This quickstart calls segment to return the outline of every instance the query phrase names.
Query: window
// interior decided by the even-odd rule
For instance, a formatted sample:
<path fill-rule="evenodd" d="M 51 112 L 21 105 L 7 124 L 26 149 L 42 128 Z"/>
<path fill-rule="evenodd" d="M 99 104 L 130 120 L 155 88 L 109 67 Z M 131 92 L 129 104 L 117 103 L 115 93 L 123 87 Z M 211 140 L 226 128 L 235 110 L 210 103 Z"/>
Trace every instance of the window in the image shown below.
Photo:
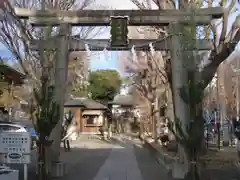
<path fill-rule="evenodd" d="M 94 123 L 94 118 L 92 117 L 88 117 L 87 119 L 87 123 L 85 124 L 89 125 L 93 125 Z"/>
<path fill-rule="evenodd" d="M 88 126 L 92 126 L 96 124 L 97 120 L 97 117 L 99 116 L 91 115 L 87 115 L 89 116 L 84 116 L 85 119 L 86 117 L 86 125 Z"/>

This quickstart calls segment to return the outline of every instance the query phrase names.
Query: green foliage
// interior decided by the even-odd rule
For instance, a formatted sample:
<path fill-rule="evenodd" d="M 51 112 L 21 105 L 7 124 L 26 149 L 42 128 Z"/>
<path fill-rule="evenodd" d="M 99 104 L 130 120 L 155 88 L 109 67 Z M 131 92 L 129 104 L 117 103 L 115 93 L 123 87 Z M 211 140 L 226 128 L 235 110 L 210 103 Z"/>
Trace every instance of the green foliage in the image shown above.
<path fill-rule="evenodd" d="M 42 93 L 41 97 L 40 95 L 35 89 L 34 91 L 35 97 L 37 102 L 39 106 L 38 110 L 36 114 L 36 121 L 37 119 L 36 126 L 37 131 L 40 135 L 40 137 L 49 137 L 50 134 L 53 129 L 56 125 L 59 119 L 59 106 L 54 100 L 53 93 L 54 95 L 54 88 L 53 86 L 49 86 L 47 89 L 47 92 L 43 93 Z"/>
<path fill-rule="evenodd" d="M 202 121 L 201 117 L 197 117 L 193 120 L 190 123 L 184 127 L 186 128 L 184 130 L 183 125 L 179 119 L 175 119 L 175 122 L 173 123 L 169 123 L 169 127 L 170 131 L 172 131 L 176 138 L 176 139 L 186 151 L 189 157 L 190 160 L 192 156 L 192 151 L 195 150 L 198 154 L 201 150 L 202 130 L 201 129 L 202 124 L 201 120 Z"/>
<path fill-rule="evenodd" d="M 189 112 L 181 112 L 183 113 L 187 113 L 185 117 L 188 119 L 179 119 L 177 116 L 174 122 L 169 124 L 169 129 L 174 133 L 175 137 L 179 144 L 183 147 L 186 154 L 190 163 L 190 167 L 189 171 L 185 176 L 186 179 L 189 178 L 193 180 L 198 180 L 200 177 L 197 166 L 199 154 L 200 154 L 202 150 L 203 130 L 202 108 L 201 105 L 204 93 L 204 86 L 203 82 L 196 80 L 196 71 L 198 71 L 197 67 L 200 62 L 196 59 L 194 51 L 191 52 L 187 51 L 188 47 L 194 48 L 196 51 L 196 24 L 194 21 L 194 9 L 189 9 L 192 13 L 192 23 L 188 26 L 181 27 L 182 33 L 181 41 L 182 47 L 182 55 L 181 60 L 186 72 L 187 84 L 178 89 L 179 94 L 182 99 L 188 107 L 185 110 Z M 186 122 L 186 124 L 182 124 L 182 122 Z"/>
<path fill-rule="evenodd" d="M 204 86 L 202 82 L 195 82 L 194 76 L 194 72 L 190 71 L 189 72 L 189 83 L 180 89 L 180 95 L 183 101 L 187 104 L 188 104 L 189 113 L 190 115 L 188 121 L 187 119 L 188 124 L 182 124 L 180 120 L 178 119 L 175 120 L 174 124 L 169 124 L 170 129 L 173 133 L 175 136 L 177 140 L 184 148 L 190 160 L 195 159 L 196 159 L 197 154 L 201 151 L 201 144 L 203 136 L 203 121 L 202 117 L 201 104 L 203 96 L 204 90 Z"/>
<path fill-rule="evenodd" d="M 96 70 L 98 71 L 94 71 L 90 72 L 89 79 L 89 91 L 92 95 L 92 99 L 93 99 L 100 102 L 105 102 L 112 101 L 114 97 L 118 92 L 119 94 L 121 83 L 121 78 L 119 73 L 115 70 Z"/>
<path fill-rule="evenodd" d="M 239 14 L 236 18 L 235 23 L 236 26 L 240 27 L 240 16 Z"/>
<path fill-rule="evenodd" d="M 222 0 L 221 4 L 222 4 L 223 7 L 226 6 L 227 2 L 227 0 Z"/>
<path fill-rule="evenodd" d="M 236 0 L 231 0 L 231 2 L 229 6 L 229 9 L 232 10 L 233 10 L 233 9 L 236 4 Z"/>
<path fill-rule="evenodd" d="M 201 102 L 204 95 L 204 84 L 202 82 L 198 82 L 193 86 L 189 85 L 191 84 L 186 85 L 181 88 L 180 89 L 180 95 L 184 102 L 192 106 L 196 104 L 202 103 Z"/>
<path fill-rule="evenodd" d="M 225 8 L 227 7 L 227 3 L 228 4 L 228 8 L 230 11 L 233 10 L 234 7 L 236 3 L 236 0 L 231 0 L 229 1 L 225 0 L 221 0 L 220 3 L 221 6 Z"/>

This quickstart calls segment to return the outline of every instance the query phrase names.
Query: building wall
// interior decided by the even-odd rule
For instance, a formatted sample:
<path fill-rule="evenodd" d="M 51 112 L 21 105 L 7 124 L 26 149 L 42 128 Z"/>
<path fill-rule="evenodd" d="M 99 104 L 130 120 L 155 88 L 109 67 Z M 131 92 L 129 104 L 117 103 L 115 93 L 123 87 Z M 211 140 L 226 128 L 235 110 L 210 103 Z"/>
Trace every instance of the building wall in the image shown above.
<path fill-rule="evenodd" d="M 82 116 L 82 122 L 83 128 L 81 132 L 83 133 L 98 134 L 100 133 L 99 128 L 103 126 L 104 117 L 103 115 L 104 111 L 100 110 L 84 110 Z M 87 120 L 88 118 L 92 120 Z"/>
<path fill-rule="evenodd" d="M 78 131 L 81 133 L 87 133 L 96 134 L 100 133 L 99 130 L 99 128 L 103 126 L 104 121 L 104 117 L 103 115 L 104 111 L 102 110 L 88 110 L 77 107 L 72 107 L 70 108 L 64 108 L 64 112 L 67 113 L 68 113 L 70 110 L 73 115 L 73 123 L 77 123 L 76 124 L 78 128 Z M 98 115 L 98 117 L 96 117 L 94 123 L 92 124 L 86 124 L 88 123 L 87 118 L 83 118 L 86 116 L 90 116 L 91 114 L 91 116 Z"/>
<path fill-rule="evenodd" d="M 237 61 L 240 61 L 240 59 L 238 58 L 229 63 L 225 63 L 224 65 L 225 66 L 221 68 L 220 78 L 221 87 L 220 85 L 219 92 L 221 97 L 222 102 L 224 102 L 223 100 L 225 99 L 225 103 L 226 103 L 225 107 L 227 111 L 228 115 L 236 115 L 236 107 L 237 101 L 236 103 L 237 89 L 238 91 L 239 93 L 240 86 L 237 88 L 237 78 L 239 78 L 239 82 L 240 82 L 239 73 L 234 73 L 232 67 L 238 69 L 239 69 L 238 65 Z"/>

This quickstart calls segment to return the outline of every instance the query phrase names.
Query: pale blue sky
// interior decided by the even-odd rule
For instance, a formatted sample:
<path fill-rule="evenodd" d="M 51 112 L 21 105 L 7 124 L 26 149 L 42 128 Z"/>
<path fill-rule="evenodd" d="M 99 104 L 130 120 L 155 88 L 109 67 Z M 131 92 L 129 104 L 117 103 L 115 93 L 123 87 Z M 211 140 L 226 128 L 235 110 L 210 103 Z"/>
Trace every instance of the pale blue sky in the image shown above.
<path fill-rule="evenodd" d="M 113 51 L 112 52 L 108 52 L 108 57 L 106 60 L 105 53 L 103 52 L 99 52 L 97 56 L 93 56 L 91 60 L 91 69 L 110 69 L 108 68 L 115 69 L 119 69 L 119 64 L 117 56 L 117 52 Z M 135 5 L 129 0 L 119 0 L 121 1 L 113 0 L 107 0 L 101 1 L 103 0 L 97 0 L 96 3 L 107 7 L 113 9 L 137 9 Z M 96 37 L 98 38 L 102 38 L 106 39 L 110 37 L 110 34 L 108 29 L 105 33 L 100 36 Z"/>
<path fill-rule="evenodd" d="M 9 59 L 7 58 L 11 58 L 11 52 L 9 51 L 8 50 L 4 45 L 0 43 L 0 53 L 1 57 L 3 57 Z"/>
<path fill-rule="evenodd" d="M 108 54 L 108 58 L 104 57 L 106 56 L 104 52 L 97 52 L 97 55 L 93 55 L 91 58 L 91 67 L 89 67 L 93 70 L 100 69 L 119 69 L 117 57 L 117 52 L 110 52 L 109 50 Z M 100 4 L 102 6 L 107 7 L 113 9 L 132 9 L 136 8 L 131 1 L 127 0 L 115 1 L 117 0 L 103 0 L 105 1 L 100 0 L 96 0 L 96 4 Z M 11 59 L 11 54 L 1 43 L 0 46 L 0 55 L 5 58 L 10 59 Z M 106 39 L 110 37 L 109 30 L 106 30 L 106 32 L 95 38 L 102 38 Z"/>

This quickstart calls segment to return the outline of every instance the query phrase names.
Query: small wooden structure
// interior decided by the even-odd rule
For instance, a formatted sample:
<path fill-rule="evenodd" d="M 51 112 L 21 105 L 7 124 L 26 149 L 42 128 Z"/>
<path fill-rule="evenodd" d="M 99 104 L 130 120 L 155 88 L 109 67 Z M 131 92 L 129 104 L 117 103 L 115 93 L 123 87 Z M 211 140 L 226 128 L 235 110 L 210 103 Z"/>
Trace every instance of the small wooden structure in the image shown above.
<path fill-rule="evenodd" d="M 128 112 L 133 110 L 135 105 L 134 104 L 133 96 L 129 95 L 125 95 L 119 94 L 114 97 L 113 101 L 109 102 L 108 104 L 112 106 L 113 114 L 115 111 L 116 110 L 120 112 L 125 112 L 129 111 Z"/>
<path fill-rule="evenodd" d="M 108 104 L 112 106 L 112 113 L 114 118 L 113 124 L 119 133 L 121 128 L 121 132 L 128 132 L 130 129 L 130 124 L 134 122 L 135 118 L 134 113 L 135 108 L 133 96 L 131 95 L 127 95 L 119 94 L 114 97 L 113 101 L 109 102 Z M 125 128 L 122 127 L 124 126 Z"/>
<path fill-rule="evenodd" d="M 134 106 L 134 102 L 133 97 L 132 95 L 125 95 L 119 94 L 115 96 L 112 102 L 109 102 L 109 104 L 115 105 L 119 105 L 123 107 L 132 107 Z"/>
<path fill-rule="evenodd" d="M 16 86 L 21 86 L 24 82 L 25 75 L 22 73 L 14 69 L 7 65 L 3 64 L 0 63 L 0 109 L 2 114 L 3 112 L 8 114 L 9 112 L 5 109 L 15 103 L 17 103 L 20 101 L 14 96 L 13 89 Z"/>
<path fill-rule="evenodd" d="M 24 83 L 25 75 L 22 73 L 9 66 L 5 64 L 0 63 L 0 67 L 1 81 L 3 81 L 11 85 L 12 83 L 14 86 L 18 86 L 23 84 Z"/>
<path fill-rule="evenodd" d="M 73 116 L 73 121 L 75 121 L 79 129 L 79 133 L 86 134 L 99 134 L 99 128 L 103 126 L 104 124 L 105 116 L 104 118 L 104 113 L 107 109 L 107 107 L 91 99 L 85 98 L 75 98 L 69 100 L 65 102 L 64 107 L 64 111 L 67 113 L 71 112 Z"/>

